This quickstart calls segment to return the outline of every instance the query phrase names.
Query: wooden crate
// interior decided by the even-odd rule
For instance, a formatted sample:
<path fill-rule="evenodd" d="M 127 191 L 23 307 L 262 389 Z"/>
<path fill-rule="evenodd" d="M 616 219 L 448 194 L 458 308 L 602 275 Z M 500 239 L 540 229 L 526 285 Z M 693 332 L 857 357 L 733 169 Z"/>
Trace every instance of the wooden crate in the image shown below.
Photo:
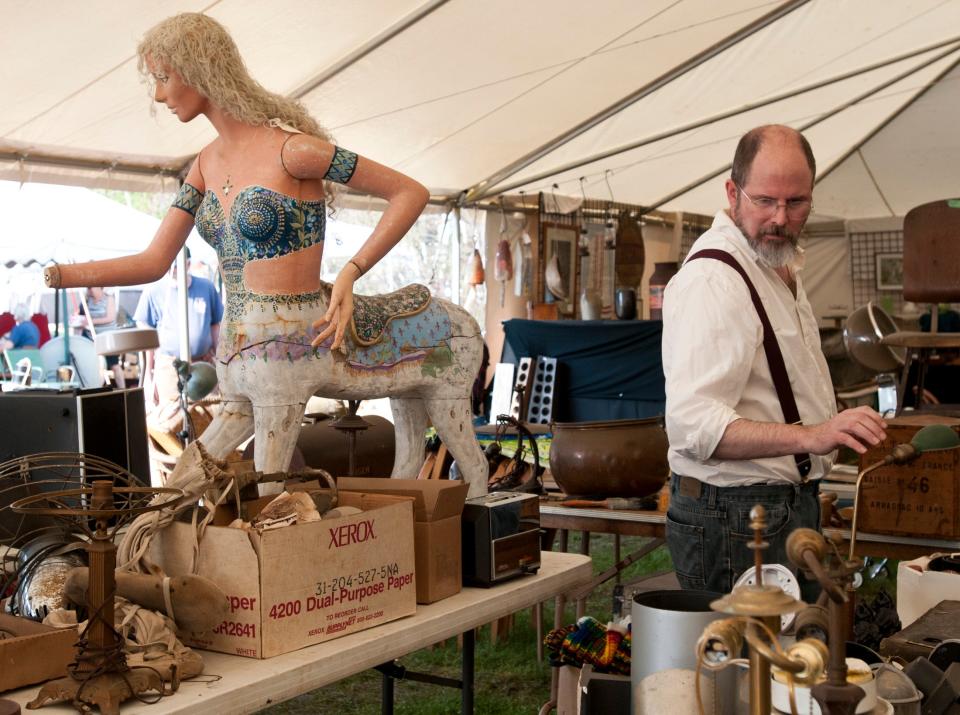
<path fill-rule="evenodd" d="M 960 537 L 960 448 L 923 454 L 910 464 L 885 466 L 875 470 L 864 478 L 861 488 L 858 530 L 876 533 L 907 536 L 953 538 Z M 883 459 L 897 444 L 909 442 L 918 429 L 929 424 L 946 424 L 956 429 L 960 428 L 960 419 L 935 415 L 919 414 L 888 419 L 887 440 L 861 456 L 860 466 L 862 470 Z"/>

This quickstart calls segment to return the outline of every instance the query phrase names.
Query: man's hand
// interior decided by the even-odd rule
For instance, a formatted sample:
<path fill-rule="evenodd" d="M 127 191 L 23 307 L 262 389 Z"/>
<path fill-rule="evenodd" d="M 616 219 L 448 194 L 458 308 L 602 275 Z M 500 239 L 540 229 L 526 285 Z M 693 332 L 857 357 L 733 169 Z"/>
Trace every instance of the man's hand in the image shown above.
<path fill-rule="evenodd" d="M 876 446 L 885 439 L 887 425 L 879 413 L 866 405 L 846 410 L 826 422 L 806 428 L 807 440 L 804 450 L 816 455 L 824 455 L 841 446 L 847 446 L 859 454 L 865 453 L 869 447 Z"/>

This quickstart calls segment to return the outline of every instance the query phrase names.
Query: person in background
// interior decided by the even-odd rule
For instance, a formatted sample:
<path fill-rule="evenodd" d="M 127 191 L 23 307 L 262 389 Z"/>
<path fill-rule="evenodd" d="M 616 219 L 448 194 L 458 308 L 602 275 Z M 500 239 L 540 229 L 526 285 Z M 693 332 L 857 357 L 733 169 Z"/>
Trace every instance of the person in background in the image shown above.
<path fill-rule="evenodd" d="M 89 310 L 89 319 L 93 326 L 93 332 L 87 327 L 83 327 L 81 334 L 85 337 L 93 339 L 96 333 L 105 332 L 121 327 L 118 317 L 119 313 L 116 297 L 112 293 L 108 293 L 103 287 L 88 287 L 86 291 L 85 299 L 86 305 Z M 107 368 L 112 372 L 116 386 L 121 389 L 127 387 L 122 363 L 119 355 L 107 355 L 105 359 Z M 80 320 L 80 325 L 86 326 L 86 312 L 81 301 L 75 314 Z"/>
<path fill-rule="evenodd" d="M 816 162 L 807 140 L 791 127 L 772 125 L 755 128 L 740 139 L 725 187 L 728 209 L 717 213 L 711 228 L 694 243 L 684 264 L 665 289 L 663 311 L 662 359 L 666 381 L 666 422 L 672 478 L 665 536 L 682 587 L 729 593 L 740 574 L 752 565 L 750 510 L 760 503 L 767 511 L 765 561 L 788 565 L 785 547 L 790 532 L 799 527 L 820 528 L 819 480 L 830 473 L 836 448 L 846 446 L 861 454 L 884 439 L 886 424 L 875 410 L 861 406 L 838 413 L 816 321 L 804 289 L 799 237 L 811 210 Z M 799 419 L 789 417 L 791 400 L 778 398 L 776 359 L 768 362 L 759 308 L 767 314 L 785 373 L 779 393 L 792 396 Z M 747 278 L 756 290 L 757 302 L 751 298 Z M 803 593 L 809 599 L 815 585 Z M 712 255 L 695 255 L 710 248 Z"/>
<path fill-rule="evenodd" d="M 162 406 L 169 402 L 178 400 L 177 375 L 172 363 L 180 354 L 180 340 L 179 329 L 182 310 L 177 275 L 177 265 L 175 261 L 168 276 L 152 286 L 142 294 L 134 316 L 137 326 L 154 328 L 159 332 L 159 349 L 147 353 L 144 377 L 144 394 L 148 403 Z M 223 304 L 214 284 L 209 280 L 190 273 L 190 250 L 186 248 L 189 322 L 188 320 L 191 361 L 213 361 L 223 314 Z"/>
<path fill-rule="evenodd" d="M 16 324 L 9 333 L 0 340 L 0 349 L 38 348 L 40 341 L 40 332 L 38 328 L 29 318 L 29 312 L 26 306 L 21 304 L 16 307 L 14 314 Z"/>

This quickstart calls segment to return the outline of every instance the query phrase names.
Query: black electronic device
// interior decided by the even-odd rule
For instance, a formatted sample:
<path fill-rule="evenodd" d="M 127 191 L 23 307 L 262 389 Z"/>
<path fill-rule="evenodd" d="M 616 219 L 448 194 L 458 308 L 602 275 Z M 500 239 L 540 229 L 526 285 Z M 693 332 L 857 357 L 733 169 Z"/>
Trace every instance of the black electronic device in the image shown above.
<path fill-rule="evenodd" d="M 129 471 L 144 484 L 150 484 L 150 476 L 143 389 L 138 387 L 127 389 L 74 389 L 58 391 L 26 389 L 0 393 L 0 462 L 42 452 L 79 452 L 91 454 L 111 461 Z"/>
<path fill-rule="evenodd" d="M 504 491 L 466 500 L 461 519 L 463 580 L 466 585 L 491 586 L 513 577 L 538 571 L 540 564 L 540 534 L 539 501 L 538 495 Z"/>

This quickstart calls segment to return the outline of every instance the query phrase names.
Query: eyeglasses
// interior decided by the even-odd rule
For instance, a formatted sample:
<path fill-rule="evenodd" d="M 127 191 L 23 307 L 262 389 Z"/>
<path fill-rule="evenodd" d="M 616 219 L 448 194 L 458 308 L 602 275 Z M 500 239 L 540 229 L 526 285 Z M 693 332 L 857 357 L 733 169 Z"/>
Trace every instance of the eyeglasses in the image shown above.
<path fill-rule="evenodd" d="M 741 187 L 737 185 L 738 190 L 759 210 L 768 215 L 774 215 L 782 204 L 776 199 L 768 196 L 752 197 Z M 792 198 L 784 201 L 783 205 L 786 213 L 789 218 L 794 219 L 800 218 L 809 213 L 812 208 L 812 202 L 810 199 Z"/>

